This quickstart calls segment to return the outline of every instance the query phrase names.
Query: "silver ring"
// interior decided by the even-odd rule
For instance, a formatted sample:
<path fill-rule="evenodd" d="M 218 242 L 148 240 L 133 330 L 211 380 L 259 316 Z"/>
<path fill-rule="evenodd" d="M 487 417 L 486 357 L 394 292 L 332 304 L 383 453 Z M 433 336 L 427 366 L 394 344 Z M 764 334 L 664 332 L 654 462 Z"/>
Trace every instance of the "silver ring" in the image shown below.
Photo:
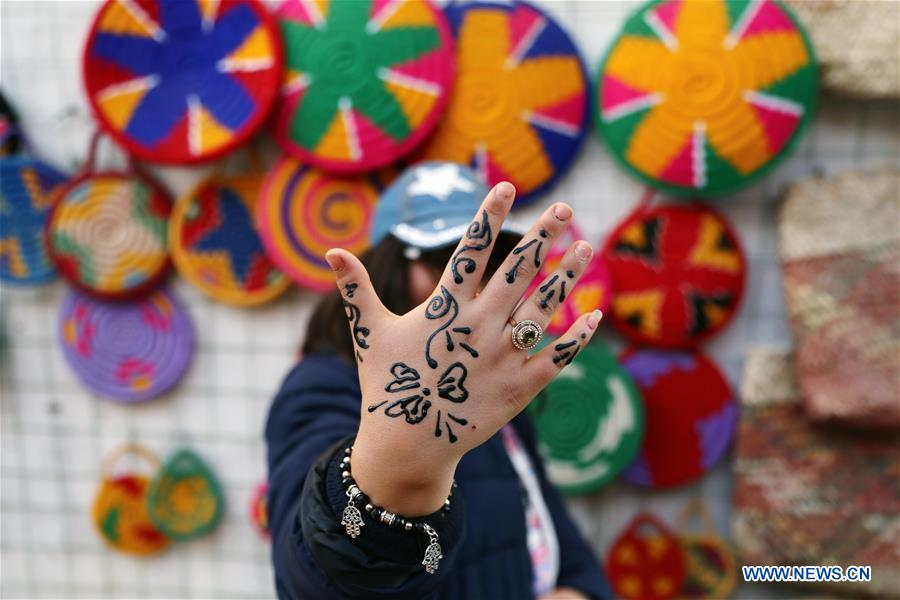
<path fill-rule="evenodd" d="M 513 325 L 512 336 L 512 342 L 515 348 L 519 350 L 529 350 L 535 347 L 541 340 L 543 333 L 541 326 L 533 320 L 527 319 L 516 323 L 511 316 L 508 322 Z"/>

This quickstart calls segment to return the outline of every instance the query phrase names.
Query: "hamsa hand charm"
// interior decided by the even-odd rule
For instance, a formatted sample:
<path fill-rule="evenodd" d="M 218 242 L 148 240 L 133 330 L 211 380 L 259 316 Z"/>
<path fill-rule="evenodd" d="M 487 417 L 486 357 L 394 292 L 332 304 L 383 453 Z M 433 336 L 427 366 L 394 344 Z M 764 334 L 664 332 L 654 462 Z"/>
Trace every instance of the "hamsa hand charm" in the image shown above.
<path fill-rule="evenodd" d="M 354 539 L 361 534 L 361 527 L 365 525 L 361 517 L 361 514 L 358 508 L 351 503 L 348 504 L 343 511 L 341 523 L 345 528 L 347 535 Z"/>
<path fill-rule="evenodd" d="M 436 572 L 439 565 L 439 561 L 443 558 L 441 546 L 436 542 L 432 541 L 427 547 L 425 553 L 422 563 L 425 567 L 426 572 L 432 574 Z"/>

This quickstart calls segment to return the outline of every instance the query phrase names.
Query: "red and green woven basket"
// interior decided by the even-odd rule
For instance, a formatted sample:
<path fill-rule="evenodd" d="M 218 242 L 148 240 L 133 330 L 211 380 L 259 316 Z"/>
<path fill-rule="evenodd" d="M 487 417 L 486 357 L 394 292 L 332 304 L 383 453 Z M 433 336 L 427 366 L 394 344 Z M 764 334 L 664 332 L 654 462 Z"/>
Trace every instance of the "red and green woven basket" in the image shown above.
<path fill-rule="evenodd" d="M 411 150 L 433 129 L 442 113 L 453 84 L 454 62 L 452 37 L 445 16 L 428 0 L 330 0 L 320 1 L 284 0 L 277 11 L 285 48 L 285 73 L 281 91 L 281 104 L 274 123 L 276 137 L 285 151 L 323 170 L 341 173 L 357 173 L 390 164 Z"/>
<path fill-rule="evenodd" d="M 600 70 L 596 112 L 597 127 L 613 156 L 633 175 L 659 189 L 681 195 L 717 196 L 730 193 L 758 179 L 790 151 L 810 119 L 818 89 L 818 69 L 814 50 L 804 29 L 783 3 L 777 0 L 655 0 L 642 6 L 629 18 L 608 51 Z"/>

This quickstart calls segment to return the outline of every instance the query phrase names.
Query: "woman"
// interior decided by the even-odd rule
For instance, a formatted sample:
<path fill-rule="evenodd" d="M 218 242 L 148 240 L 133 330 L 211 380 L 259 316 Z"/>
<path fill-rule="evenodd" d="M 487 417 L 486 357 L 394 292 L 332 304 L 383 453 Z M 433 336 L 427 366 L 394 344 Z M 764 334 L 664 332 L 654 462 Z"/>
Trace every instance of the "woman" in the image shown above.
<path fill-rule="evenodd" d="M 516 192 L 506 181 L 487 193 L 479 209 L 474 174 L 460 166 L 425 164 L 406 173 L 397 183 L 379 204 L 372 233 L 374 247 L 361 260 L 342 249 L 333 249 L 325 256 L 336 277 L 338 293 L 324 300 L 311 319 L 303 360 L 290 372 L 272 406 L 266 431 L 270 473 L 269 512 L 277 590 L 281 598 L 605 598 L 610 595 L 598 563 L 567 514 L 560 497 L 547 480 L 535 450 L 534 432 L 521 411 L 593 335 L 601 316 L 598 310 L 582 316 L 562 338 L 529 356 L 536 337 L 530 321 L 543 328 L 590 261 L 592 249 L 584 240 L 572 244 L 554 273 L 528 297 L 522 298 L 551 245 L 572 219 L 572 208 L 559 202 L 547 209 L 520 242 L 502 229 Z M 397 206 L 396 197 L 414 198 L 409 206 Z M 394 219 L 388 234 L 384 221 Z"/>

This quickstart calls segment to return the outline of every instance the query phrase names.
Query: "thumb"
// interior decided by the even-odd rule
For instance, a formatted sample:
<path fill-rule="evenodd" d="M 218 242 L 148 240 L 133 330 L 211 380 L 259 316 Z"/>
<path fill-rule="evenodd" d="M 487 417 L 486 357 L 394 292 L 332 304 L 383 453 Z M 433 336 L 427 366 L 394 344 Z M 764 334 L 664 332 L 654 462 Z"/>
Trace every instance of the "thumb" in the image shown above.
<path fill-rule="evenodd" d="M 343 249 L 330 249 L 324 257 L 335 274 L 337 284 L 356 348 L 357 359 L 362 363 L 364 353 L 369 347 L 368 338 L 371 332 L 371 328 L 391 313 L 383 306 L 374 289 L 367 271 L 364 266 L 357 257 Z"/>

